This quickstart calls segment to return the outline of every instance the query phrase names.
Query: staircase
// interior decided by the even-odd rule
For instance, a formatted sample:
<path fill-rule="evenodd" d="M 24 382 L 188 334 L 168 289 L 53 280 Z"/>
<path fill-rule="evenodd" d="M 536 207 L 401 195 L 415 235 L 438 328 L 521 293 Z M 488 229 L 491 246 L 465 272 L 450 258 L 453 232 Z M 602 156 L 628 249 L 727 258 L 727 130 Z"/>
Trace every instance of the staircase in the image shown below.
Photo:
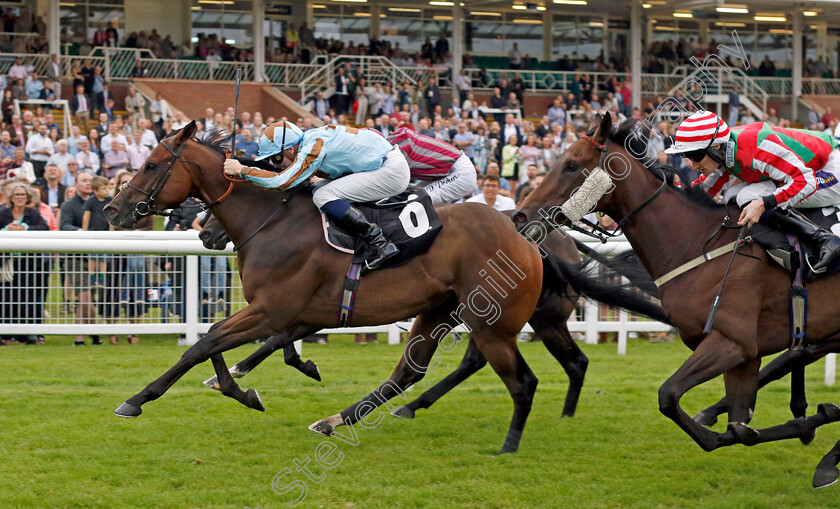
<path fill-rule="evenodd" d="M 689 72 L 679 83 L 668 92 L 669 97 L 685 98 L 685 93 L 692 93 L 696 84 L 702 83 L 705 88 L 705 94 L 702 99 L 701 105 L 716 104 L 717 114 L 721 115 L 722 104 L 729 104 L 729 93 L 733 91 L 736 84 L 740 87 L 739 98 L 741 106 L 747 108 L 759 120 L 763 119 L 767 108 L 768 94 L 740 69 L 719 67 L 705 67 L 701 69 L 694 68 L 694 72 Z"/>

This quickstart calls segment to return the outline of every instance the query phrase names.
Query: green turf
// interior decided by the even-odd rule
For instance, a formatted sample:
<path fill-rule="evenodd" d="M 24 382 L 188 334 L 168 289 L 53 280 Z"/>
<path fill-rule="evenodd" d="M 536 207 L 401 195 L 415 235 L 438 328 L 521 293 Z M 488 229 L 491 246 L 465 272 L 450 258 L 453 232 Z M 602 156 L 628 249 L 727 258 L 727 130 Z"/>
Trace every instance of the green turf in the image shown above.
<path fill-rule="evenodd" d="M 815 464 L 840 436 L 837 425 L 824 426 L 808 448 L 793 441 L 705 453 L 657 410 L 657 387 L 689 354 L 682 344 L 654 344 L 631 340 L 626 357 L 617 357 L 614 345 L 583 346 L 591 362 L 576 418 L 559 419 L 568 379 L 539 342 L 520 347 L 541 382 L 519 454 L 494 457 L 504 438 L 512 407 L 508 394 L 494 373 L 487 368 L 411 422 L 386 416 L 374 430 L 355 425 L 357 447 L 307 431 L 308 424 L 339 411 L 374 388 L 391 371 L 403 348 L 384 345 L 356 346 L 345 337 L 325 345 L 305 345 L 304 356 L 318 361 L 325 382 L 318 384 L 285 367 L 279 354 L 243 380 L 242 386 L 259 388 L 268 412 L 258 413 L 200 385 L 212 370 L 207 363 L 190 372 L 161 399 L 146 405 L 139 419 L 117 419 L 112 412 L 123 401 L 175 363 L 185 349 L 174 346 L 174 338 L 142 338 L 139 346 L 70 347 L 70 338 L 49 338 L 46 346 L 0 347 L 0 371 L 5 375 L 0 397 L 3 460 L 0 464 L 0 507 L 282 508 L 297 495 L 272 492 L 272 479 L 286 467 L 293 472 L 276 482 L 278 488 L 303 477 L 292 460 L 310 458 L 313 475 L 326 474 L 321 482 L 307 481 L 308 495 L 299 507 L 378 508 L 517 508 L 550 507 L 727 508 L 838 507 L 839 486 L 816 491 L 809 486 Z M 788 419 L 788 382 L 784 379 L 761 392 L 754 425 L 772 425 Z M 813 412 L 817 402 L 836 400 L 834 391 L 822 383 L 822 362 L 809 369 L 807 385 Z M 458 364 L 464 345 L 443 357 L 440 366 L 408 394 L 413 398 Z M 684 405 L 691 414 L 717 399 L 723 385 L 717 381 L 690 394 Z M 315 448 L 324 441 L 333 442 L 344 457 L 338 466 L 328 471 L 314 464 Z M 230 365 L 256 348 L 250 345 L 228 355 Z"/>

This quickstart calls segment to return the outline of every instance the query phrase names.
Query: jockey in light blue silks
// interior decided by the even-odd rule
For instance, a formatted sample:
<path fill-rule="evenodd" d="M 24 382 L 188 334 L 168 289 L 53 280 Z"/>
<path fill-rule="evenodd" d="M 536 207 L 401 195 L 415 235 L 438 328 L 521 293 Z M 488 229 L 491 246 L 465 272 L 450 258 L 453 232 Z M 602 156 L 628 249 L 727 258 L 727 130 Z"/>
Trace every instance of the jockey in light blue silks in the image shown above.
<path fill-rule="evenodd" d="M 224 173 L 233 176 L 240 176 L 259 186 L 286 190 L 308 181 L 316 171 L 333 181 L 314 191 L 313 201 L 331 220 L 367 241 L 376 251 L 375 259 L 366 261 L 368 269 L 374 269 L 387 259 L 398 253 L 398 248 L 386 238 L 378 225 L 370 222 L 351 203 L 376 201 L 404 192 L 409 183 L 410 174 L 409 166 L 400 150 L 391 146 L 379 133 L 342 126 L 329 125 L 304 132 L 294 124 L 282 121 L 268 125 L 259 141 L 259 154 L 257 161 L 268 160 L 268 165 L 261 163 L 259 168 L 245 166 L 235 159 L 225 160 Z M 266 167 L 276 168 L 276 171 L 267 170 Z"/>

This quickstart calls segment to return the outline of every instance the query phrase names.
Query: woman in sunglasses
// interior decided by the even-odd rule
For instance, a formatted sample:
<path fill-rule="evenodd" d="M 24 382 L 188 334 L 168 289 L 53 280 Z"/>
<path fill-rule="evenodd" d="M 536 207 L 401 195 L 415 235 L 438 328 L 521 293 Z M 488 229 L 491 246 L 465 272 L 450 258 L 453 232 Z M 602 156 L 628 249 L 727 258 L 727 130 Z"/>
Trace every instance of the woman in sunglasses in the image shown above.
<path fill-rule="evenodd" d="M 828 133 L 778 127 L 761 122 L 731 128 L 713 112 L 701 111 L 690 116 L 679 125 L 673 145 L 665 151 L 669 154 L 679 154 L 687 159 L 691 168 L 703 174 L 693 185 L 702 185 L 712 197 L 721 192 L 733 176 L 737 179 L 725 193 L 725 200 L 735 198 L 742 210 L 738 224 L 751 226 L 760 220 L 820 246 L 819 260 L 811 266 L 815 272 L 822 272 L 840 253 L 840 239 L 829 231 L 818 227 L 794 209 L 840 205 L 840 153 L 837 141 Z"/>
<path fill-rule="evenodd" d="M 397 254 L 399 250 L 383 233 L 379 225 L 368 221 L 352 203 L 376 201 L 401 193 L 407 188 L 410 178 L 409 166 L 399 148 L 393 146 L 377 132 L 338 125 L 328 125 L 303 132 L 298 126 L 281 120 L 268 126 L 259 140 L 259 155 L 251 165 L 260 167 L 246 167 L 234 158 L 224 162 L 224 172 L 232 176 L 240 176 L 259 186 L 284 190 L 308 181 L 314 173 L 332 180 L 314 190 L 313 201 L 330 219 L 361 237 L 376 251 L 371 260 L 366 260 L 368 269 L 374 269 L 387 259 Z"/>

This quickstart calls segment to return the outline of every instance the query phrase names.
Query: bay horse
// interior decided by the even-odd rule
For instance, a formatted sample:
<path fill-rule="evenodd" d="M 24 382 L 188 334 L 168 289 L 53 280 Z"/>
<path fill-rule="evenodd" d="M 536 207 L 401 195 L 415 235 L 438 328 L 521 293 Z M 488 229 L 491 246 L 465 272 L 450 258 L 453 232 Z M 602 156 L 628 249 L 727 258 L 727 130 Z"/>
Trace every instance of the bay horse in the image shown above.
<path fill-rule="evenodd" d="M 307 328 L 336 326 L 339 302 L 350 256 L 333 250 L 322 240 L 321 219 L 306 187 L 274 193 L 273 200 L 254 185 L 230 182 L 223 176 L 224 148 L 219 137 L 214 142 L 195 140 L 196 124 L 192 122 L 167 137 L 155 148 L 136 175 L 105 208 L 105 216 L 114 225 L 129 229 L 140 216 L 176 206 L 192 195 L 207 204 L 238 247 L 240 275 L 247 307 L 213 325 L 207 335 L 190 347 L 170 370 L 125 402 L 114 413 L 122 417 L 139 417 L 142 405 L 163 395 L 185 372 L 210 358 L 223 390 L 251 408 L 264 409 L 255 390 L 243 393 L 233 382 L 221 353 L 253 340 L 289 332 L 288 343 Z M 480 203 L 438 208 L 443 228 L 428 252 L 401 266 L 373 271 L 364 277 L 356 295 L 351 325 L 374 325 L 393 322 L 416 316 L 407 348 L 390 378 L 366 397 L 339 413 L 315 423 L 309 428 L 330 436 L 337 426 L 354 423 L 422 378 L 441 338 L 461 322 L 471 329 L 478 347 L 505 384 L 513 400 L 515 409 L 501 453 L 517 451 L 538 381 L 517 349 L 517 335 L 532 314 L 541 291 L 543 275 L 542 261 L 536 246 L 518 234 L 509 218 Z M 488 290 L 487 268 L 500 267 L 501 290 Z"/>
<path fill-rule="evenodd" d="M 572 238 L 559 232 L 551 231 L 538 245 L 553 257 L 549 264 L 556 259 L 564 266 L 546 268 L 561 276 L 544 278 L 541 294 L 533 314 L 528 321 L 548 351 L 560 364 L 570 379 L 562 412 L 563 417 L 573 416 L 579 399 L 589 361 L 572 337 L 566 322 L 575 311 L 580 295 L 608 305 L 612 305 L 668 323 L 668 319 L 664 312 L 649 296 L 652 281 L 648 280 L 649 285 L 642 284 L 639 289 L 626 287 L 620 283 L 611 283 L 589 275 L 586 268 L 577 266 L 581 261 L 576 243 Z M 393 410 L 392 415 L 404 418 L 414 418 L 416 410 L 428 408 L 444 395 L 485 366 L 487 361 L 471 335 L 462 361 L 454 371 L 414 400 Z M 265 344 L 245 359 L 230 368 L 232 378 L 242 378 L 286 342 L 285 335 L 268 338 Z M 224 249 L 229 238 L 219 222 L 211 217 L 199 235 L 208 249 Z M 599 257 L 598 261 L 606 271 L 618 275 L 631 270 L 631 262 L 613 263 L 605 257 Z M 285 347 L 285 362 L 295 367 L 301 366 L 301 361 L 293 348 Z M 220 386 L 217 375 L 203 382 L 208 388 L 219 390 Z M 566 264 L 577 269 L 571 271 Z M 310 333 L 319 332 L 314 327 Z M 640 272 L 637 267 L 632 272 Z"/>
<path fill-rule="evenodd" d="M 816 414 L 764 429 L 754 429 L 748 425 L 755 407 L 761 358 L 785 350 L 789 345 L 789 303 L 790 273 L 772 263 L 758 244 L 743 245 L 734 259 L 710 334 L 703 334 L 703 328 L 727 265 L 728 255 L 710 260 L 659 285 L 660 302 L 693 354 L 659 389 L 659 411 L 671 419 L 705 451 L 740 443 L 748 445 L 791 438 L 807 439 L 817 427 L 840 420 L 840 406 L 821 403 Z M 645 157 L 649 132 L 633 119 L 614 130 L 609 114 L 602 119 L 593 135 L 581 138 L 556 160 L 540 187 L 534 190 L 513 215 L 515 223 L 527 235 L 537 224 L 555 226 L 568 220 L 563 211 L 575 216 L 591 208 L 615 217 L 648 273 L 656 280 L 715 247 L 735 244 L 739 229 L 729 228 L 727 206 L 716 204 L 698 190 L 677 188 Z M 840 287 L 840 275 L 830 275 L 809 283 L 807 344 L 836 343 L 840 327 L 834 299 Z M 690 417 L 680 406 L 680 397 L 692 388 L 723 374 L 730 425 L 724 433 L 712 432 Z M 837 445 L 818 466 L 813 485 L 827 485 L 837 480 Z"/>

